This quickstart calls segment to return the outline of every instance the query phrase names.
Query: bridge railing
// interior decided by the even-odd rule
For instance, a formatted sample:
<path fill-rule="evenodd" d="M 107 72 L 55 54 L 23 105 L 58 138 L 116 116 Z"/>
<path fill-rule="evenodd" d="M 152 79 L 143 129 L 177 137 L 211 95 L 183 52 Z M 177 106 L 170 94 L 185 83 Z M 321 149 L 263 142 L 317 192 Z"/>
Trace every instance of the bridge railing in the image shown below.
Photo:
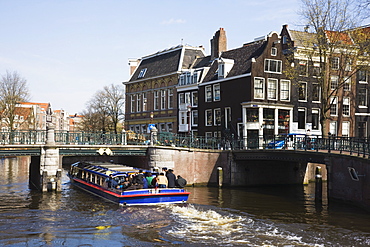
<path fill-rule="evenodd" d="M 183 136 L 172 133 L 164 133 L 162 132 L 157 135 L 156 141 L 153 145 L 164 146 L 169 146 L 190 148 L 209 149 L 284 149 L 313 151 L 318 151 L 337 152 L 341 153 L 345 152 L 352 155 L 365 156 L 370 156 L 370 140 L 365 138 L 343 137 L 329 136 L 324 138 L 319 136 L 296 135 L 283 137 L 279 136 L 270 136 L 268 139 L 261 136 L 229 140 L 231 139 L 195 136 Z M 145 134 L 130 132 L 115 133 L 91 132 L 67 132 L 55 131 L 55 140 L 56 144 L 73 145 L 150 145 L 150 134 Z M 16 131 L 12 132 L 0 132 L 0 145 L 17 144 L 24 144 L 28 145 L 37 144 L 41 145 L 46 143 L 46 131 Z"/>

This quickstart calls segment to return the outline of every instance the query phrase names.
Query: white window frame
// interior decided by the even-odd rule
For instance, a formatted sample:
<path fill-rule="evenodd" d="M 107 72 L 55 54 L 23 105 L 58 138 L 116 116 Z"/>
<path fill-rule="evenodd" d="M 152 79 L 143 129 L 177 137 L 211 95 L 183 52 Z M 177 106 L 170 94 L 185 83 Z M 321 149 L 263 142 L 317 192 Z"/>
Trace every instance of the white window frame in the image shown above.
<path fill-rule="evenodd" d="M 213 122 L 214 126 L 221 126 L 222 119 L 221 118 L 221 108 L 215 108 L 214 111 L 214 118 L 213 116 L 214 124 Z M 217 123 L 217 119 L 219 119 L 219 123 Z"/>
<path fill-rule="evenodd" d="M 225 107 L 224 111 L 225 113 L 224 112 L 225 128 L 228 129 L 229 127 L 229 123 L 231 122 L 232 118 L 231 111 L 231 107 Z"/>
<path fill-rule="evenodd" d="M 148 93 L 144 92 L 142 94 L 143 105 L 142 109 L 143 111 L 147 111 L 147 94 Z"/>
<path fill-rule="evenodd" d="M 317 128 L 314 128 L 313 122 L 311 123 L 312 125 L 312 129 L 315 130 L 319 130 L 320 128 L 320 109 L 312 109 L 312 115 L 317 114 L 318 116 Z"/>
<path fill-rule="evenodd" d="M 192 107 L 197 107 L 198 105 L 198 93 L 199 92 L 195 91 L 191 93 L 192 97 L 191 96 L 192 100 Z"/>
<path fill-rule="evenodd" d="M 330 121 L 329 126 L 329 132 L 333 135 L 337 135 L 337 121 Z"/>
<path fill-rule="evenodd" d="M 343 100 L 343 116 L 349 117 L 350 115 L 350 98 L 348 97 L 344 97 Z M 346 110 L 345 108 L 346 105 Z"/>
<path fill-rule="evenodd" d="M 314 89 L 316 85 L 319 91 L 318 92 L 318 100 L 314 100 L 312 97 L 312 101 L 315 102 L 320 103 L 321 101 L 321 88 L 319 83 L 312 83 L 312 92 L 314 92 Z"/>
<path fill-rule="evenodd" d="M 210 85 L 206 86 L 205 87 L 205 102 L 212 102 L 212 86 Z"/>
<path fill-rule="evenodd" d="M 346 91 L 350 91 L 351 89 L 351 77 L 345 77 L 344 79 L 343 86 L 343 90 Z"/>
<path fill-rule="evenodd" d="M 365 100 L 364 98 L 365 105 L 361 105 L 361 104 L 358 105 L 360 109 L 361 108 L 367 108 L 367 103 L 368 99 L 367 92 L 368 92 L 367 87 L 366 85 L 358 85 L 357 89 L 358 93 L 357 91 L 357 97 L 359 94 L 359 90 L 361 90 L 359 89 L 364 90 L 363 96 L 364 94 Z"/>
<path fill-rule="evenodd" d="M 277 100 L 277 91 L 278 79 L 272 78 L 268 78 L 267 81 L 267 99 L 270 100 Z M 271 87 L 272 86 L 274 87 Z"/>
<path fill-rule="evenodd" d="M 254 99 L 264 99 L 264 98 L 265 92 L 264 94 L 265 86 L 265 78 L 259 77 L 255 77 L 254 80 Z M 258 82 L 260 87 L 256 87 L 257 83 Z M 260 91 L 262 92 L 257 92 Z M 257 97 L 260 96 L 262 97 Z"/>
<path fill-rule="evenodd" d="M 339 70 L 340 64 L 340 58 L 338 57 L 332 57 L 331 60 L 331 69 L 334 70 Z"/>
<path fill-rule="evenodd" d="M 212 109 L 206 109 L 205 112 L 205 126 L 212 126 L 213 121 L 212 117 L 213 119 L 213 113 Z"/>
<path fill-rule="evenodd" d="M 350 133 L 350 122 L 348 121 L 343 121 L 342 124 L 342 136 L 345 137 L 349 137 Z"/>
<path fill-rule="evenodd" d="M 330 79 L 330 89 L 332 90 L 336 90 L 338 88 L 339 84 L 339 77 L 335 75 L 332 75 Z"/>
<path fill-rule="evenodd" d="M 135 97 L 136 95 L 135 94 L 131 94 L 130 96 L 131 102 L 131 113 L 134 113 L 135 111 L 136 102 Z"/>
<path fill-rule="evenodd" d="M 280 82 L 280 100 L 283 101 L 288 101 L 286 102 L 290 101 L 290 80 L 281 79 Z M 288 95 L 288 99 L 283 98 L 283 94 L 284 95 L 286 94 Z M 287 88 L 286 90 L 283 85 L 285 84 L 286 82 Z"/>
<path fill-rule="evenodd" d="M 329 109 L 330 116 L 338 116 L 338 98 L 337 96 L 333 96 L 329 98 L 330 102 L 330 111 Z M 335 108 L 335 111 L 333 115 L 332 110 L 332 106 L 336 107 Z"/>
<path fill-rule="evenodd" d="M 272 47 L 271 50 L 271 56 L 277 56 L 277 48 L 276 47 Z"/>
<path fill-rule="evenodd" d="M 173 109 L 173 89 L 171 88 L 172 89 L 168 89 L 167 91 L 168 103 L 167 101 L 168 105 L 168 109 Z"/>
<path fill-rule="evenodd" d="M 281 74 L 282 72 L 282 62 L 281 60 L 269 59 L 265 59 L 264 70 L 264 72 L 273 73 Z M 274 64 L 272 63 L 276 63 L 275 66 L 272 65 Z M 272 68 L 275 67 L 275 70 Z"/>
<path fill-rule="evenodd" d="M 161 90 L 161 97 L 160 102 L 162 111 L 164 109 L 166 109 L 166 90 L 162 89 L 164 90 Z"/>
<path fill-rule="evenodd" d="M 160 104 L 159 99 L 159 92 L 160 91 L 157 90 L 153 91 L 153 100 L 154 110 L 159 110 L 159 102 Z"/>
<path fill-rule="evenodd" d="M 303 102 L 307 102 L 307 82 L 301 81 L 299 81 L 298 90 L 298 101 Z M 302 88 L 301 85 L 304 85 L 304 89 L 303 94 L 304 98 L 302 99 L 300 99 L 300 95 L 301 89 Z"/>
<path fill-rule="evenodd" d="M 198 114 L 198 110 L 192 110 L 191 113 L 192 117 L 191 121 L 192 119 L 192 126 L 198 126 L 199 117 Z M 195 120 L 196 118 L 196 122 Z"/>
<path fill-rule="evenodd" d="M 141 93 L 139 93 L 135 96 L 137 97 L 136 100 L 137 98 L 136 103 L 136 112 L 141 112 L 141 105 L 142 107 L 141 102 L 141 95 L 142 97 Z"/>
<path fill-rule="evenodd" d="M 214 84 L 213 87 L 213 101 L 220 101 L 221 99 L 221 93 L 220 84 L 218 83 L 219 84 Z"/>

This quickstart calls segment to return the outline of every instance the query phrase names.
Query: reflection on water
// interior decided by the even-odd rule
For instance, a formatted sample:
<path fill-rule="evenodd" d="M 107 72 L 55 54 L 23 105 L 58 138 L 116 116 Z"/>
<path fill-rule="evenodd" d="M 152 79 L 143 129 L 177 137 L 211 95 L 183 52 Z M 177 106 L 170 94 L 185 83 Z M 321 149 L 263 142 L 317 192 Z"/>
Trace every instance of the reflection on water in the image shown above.
<path fill-rule="evenodd" d="M 283 186 L 252 188 L 223 189 L 202 187 L 198 188 L 187 188 L 191 193 L 188 204 L 163 206 L 122 207 L 93 196 L 72 186 L 63 172 L 63 191 L 59 193 L 43 193 L 28 190 L 28 158 L 18 159 L 4 159 L 0 161 L 0 246 L 169 246 L 328 246 L 363 246 L 370 245 L 370 217 L 368 213 L 344 204 L 328 202 L 325 194 L 320 204 L 315 202 L 313 185 L 305 186 Z"/>

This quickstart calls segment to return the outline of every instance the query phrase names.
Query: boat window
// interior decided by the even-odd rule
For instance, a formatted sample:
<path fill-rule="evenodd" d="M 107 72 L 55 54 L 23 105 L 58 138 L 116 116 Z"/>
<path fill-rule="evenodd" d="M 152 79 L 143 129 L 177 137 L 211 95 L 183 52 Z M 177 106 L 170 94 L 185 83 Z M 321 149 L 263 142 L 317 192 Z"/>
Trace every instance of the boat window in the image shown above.
<path fill-rule="evenodd" d="M 92 175 L 91 178 L 91 182 L 94 183 L 95 183 L 95 175 Z"/>

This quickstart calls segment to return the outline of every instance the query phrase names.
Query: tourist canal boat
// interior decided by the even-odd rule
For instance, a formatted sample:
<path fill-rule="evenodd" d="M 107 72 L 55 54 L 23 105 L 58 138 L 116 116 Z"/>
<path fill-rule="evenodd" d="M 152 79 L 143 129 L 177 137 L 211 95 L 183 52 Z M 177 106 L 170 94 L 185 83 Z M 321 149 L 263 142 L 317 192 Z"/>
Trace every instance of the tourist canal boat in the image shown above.
<path fill-rule="evenodd" d="M 71 165 L 71 168 L 68 174 L 73 184 L 84 190 L 113 202 L 128 206 L 133 205 L 147 205 L 158 204 L 181 203 L 186 203 L 190 193 L 181 188 L 158 188 L 136 189 L 132 189 L 108 188 L 107 178 L 115 180 L 118 184 L 127 177 L 138 172 L 139 169 L 122 165 L 109 163 L 78 162 Z M 153 175 L 157 174 L 152 172 Z M 144 170 L 143 172 L 148 172 Z"/>

